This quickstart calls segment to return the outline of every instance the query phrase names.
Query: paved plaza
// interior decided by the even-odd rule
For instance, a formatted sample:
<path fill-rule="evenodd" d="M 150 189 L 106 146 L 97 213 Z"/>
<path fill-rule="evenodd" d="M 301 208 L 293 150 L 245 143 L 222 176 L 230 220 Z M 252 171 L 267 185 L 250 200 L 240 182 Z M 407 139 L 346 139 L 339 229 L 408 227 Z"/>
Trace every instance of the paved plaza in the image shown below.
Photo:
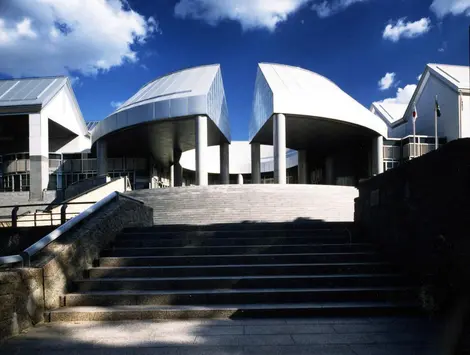
<path fill-rule="evenodd" d="M 108 354 L 131 355 L 163 354 L 167 355 L 266 354 L 275 355 L 286 354 L 385 355 L 393 354 L 406 355 L 437 354 L 438 327 L 432 322 L 418 318 L 331 318 L 232 320 L 162 321 L 94 322 L 53 323 L 38 326 L 0 345 L 0 354 L 24 355 L 28 354 L 69 355 L 104 355 Z"/>

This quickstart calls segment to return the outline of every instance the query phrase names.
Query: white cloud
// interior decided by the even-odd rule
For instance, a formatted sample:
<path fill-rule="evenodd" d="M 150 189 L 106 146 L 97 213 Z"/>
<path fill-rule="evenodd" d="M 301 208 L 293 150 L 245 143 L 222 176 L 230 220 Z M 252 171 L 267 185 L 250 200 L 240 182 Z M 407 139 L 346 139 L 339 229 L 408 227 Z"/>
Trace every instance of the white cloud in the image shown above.
<path fill-rule="evenodd" d="M 434 0 L 431 5 L 430 9 L 435 13 L 437 17 L 441 18 L 449 14 L 455 15 L 459 15 L 464 14 L 470 17 L 470 0 Z"/>
<path fill-rule="evenodd" d="M 383 91 L 388 89 L 392 86 L 395 81 L 396 73 L 386 73 L 385 76 L 380 79 L 378 83 L 379 87 L 379 89 Z"/>
<path fill-rule="evenodd" d="M 336 14 L 336 13 L 344 10 L 350 6 L 356 3 L 364 2 L 370 0 L 336 0 L 328 1 L 324 0 L 322 1 L 318 1 L 311 5 L 312 10 L 316 11 L 318 16 L 321 18 L 324 18 Z"/>
<path fill-rule="evenodd" d="M 250 30 L 259 28 L 274 31 L 278 24 L 286 21 L 289 15 L 295 12 L 302 6 L 312 0 L 179 0 L 174 9 L 175 15 L 180 18 L 191 18 L 204 21 L 212 25 L 216 25 L 222 21 L 227 20 L 238 21 L 241 25 L 243 30 Z"/>
<path fill-rule="evenodd" d="M 384 99 L 381 103 L 385 103 L 404 104 L 408 104 L 410 101 L 415 90 L 417 86 L 418 85 L 412 84 L 408 85 L 407 85 L 403 88 L 398 88 L 397 92 L 395 97 L 391 98 Z"/>
<path fill-rule="evenodd" d="M 417 76 L 417 80 L 419 81 L 421 79 L 422 75 L 423 74 L 421 74 Z"/>
<path fill-rule="evenodd" d="M 120 65 L 128 61 L 135 62 L 138 58 L 135 45 L 144 43 L 151 34 L 159 31 L 157 22 L 152 17 L 146 18 L 130 9 L 126 0 L 0 0 L 0 72 L 12 76 L 37 75 L 53 75 L 70 73 L 70 71 L 86 75 L 93 75 Z"/>
<path fill-rule="evenodd" d="M 431 26 L 431 22 L 429 18 L 423 18 L 417 21 L 413 22 L 405 22 L 406 18 L 400 18 L 395 24 L 392 22 L 387 25 L 384 30 L 383 34 L 383 38 L 396 42 L 402 37 L 407 38 L 413 38 L 417 37 L 426 33 L 430 30 Z"/>
<path fill-rule="evenodd" d="M 110 105 L 115 109 L 119 108 L 124 102 L 118 101 L 111 101 Z"/>

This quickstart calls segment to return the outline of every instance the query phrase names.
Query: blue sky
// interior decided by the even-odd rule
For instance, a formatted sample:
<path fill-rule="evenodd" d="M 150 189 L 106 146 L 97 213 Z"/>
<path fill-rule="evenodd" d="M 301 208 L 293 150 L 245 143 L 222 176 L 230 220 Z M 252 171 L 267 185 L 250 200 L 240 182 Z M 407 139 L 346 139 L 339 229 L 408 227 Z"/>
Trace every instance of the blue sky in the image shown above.
<path fill-rule="evenodd" d="M 248 139 L 248 129 L 257 63 L 272 62 L 304 67 L 329 78 L 350 95 L 367 107 L 374 101 L 389 99 L 395 102 L 407 102 L 426 63 L 438 63 L 468 65 L 468 32 L 470 0 L 153 0 L 67 0 L 4 0 L 0 5 L 0 77 L 12 77 L 54 75 L 70 75 L 79 104 L 86 120 L 101 120 L 113 111 L 113 104 L 124 101 L 150 80 L 169 72 L 197 65 L 220 63 L 228 102 L 233 140 Z"/>

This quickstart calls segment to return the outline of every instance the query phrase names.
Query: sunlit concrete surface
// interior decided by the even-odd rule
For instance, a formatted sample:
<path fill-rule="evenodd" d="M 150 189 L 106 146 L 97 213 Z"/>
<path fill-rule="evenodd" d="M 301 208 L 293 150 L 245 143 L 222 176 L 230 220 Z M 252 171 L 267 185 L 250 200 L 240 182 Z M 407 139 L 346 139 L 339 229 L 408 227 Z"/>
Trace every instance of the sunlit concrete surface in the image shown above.
<path fill-rule="evenodd" d="M 41 325 L 0 345 L 0 354 L 48 354 L 61 355 L 84 354 L 88 355 L 121 354 L 168 354 L 175 355 L 192 354 L 196 355 L 209 354 L 336 354 L 340 355 L 393 354 L 407 355 L 416 354 L 434 354 L 436 350 L 433 340 L 439 339 L 437 326 L 433 322 L 420 318 L 402 318 L 390 317 L 370 318 L 357 318 L 268 319 L 250 320 L 211 320 L 179 321 L 91 322 L 57 323 Z"/>

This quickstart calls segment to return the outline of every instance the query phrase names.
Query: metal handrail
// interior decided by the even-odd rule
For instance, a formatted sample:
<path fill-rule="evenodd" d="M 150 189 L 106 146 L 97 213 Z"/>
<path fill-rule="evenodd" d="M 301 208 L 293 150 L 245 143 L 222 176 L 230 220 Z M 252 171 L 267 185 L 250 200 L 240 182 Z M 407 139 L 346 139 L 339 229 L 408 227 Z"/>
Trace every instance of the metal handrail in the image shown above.
<path fill-rule="evenodd" d="M 26 249 L 20 255 L 12 255 L 0 257 L 0 265 L 3 265 L 17 263 L 21 263 L 21 267 L 30 267 L 31 257 L 36 254 L 67 231 L 95 212 L 115 199 L 124 198 L 144 205 L 144 202 L 128 196 L 123 195 L 118 192 L 112 192 L 112 193 L 95 203 L 84 211 L 60 226 L 50 233 Z"/>

